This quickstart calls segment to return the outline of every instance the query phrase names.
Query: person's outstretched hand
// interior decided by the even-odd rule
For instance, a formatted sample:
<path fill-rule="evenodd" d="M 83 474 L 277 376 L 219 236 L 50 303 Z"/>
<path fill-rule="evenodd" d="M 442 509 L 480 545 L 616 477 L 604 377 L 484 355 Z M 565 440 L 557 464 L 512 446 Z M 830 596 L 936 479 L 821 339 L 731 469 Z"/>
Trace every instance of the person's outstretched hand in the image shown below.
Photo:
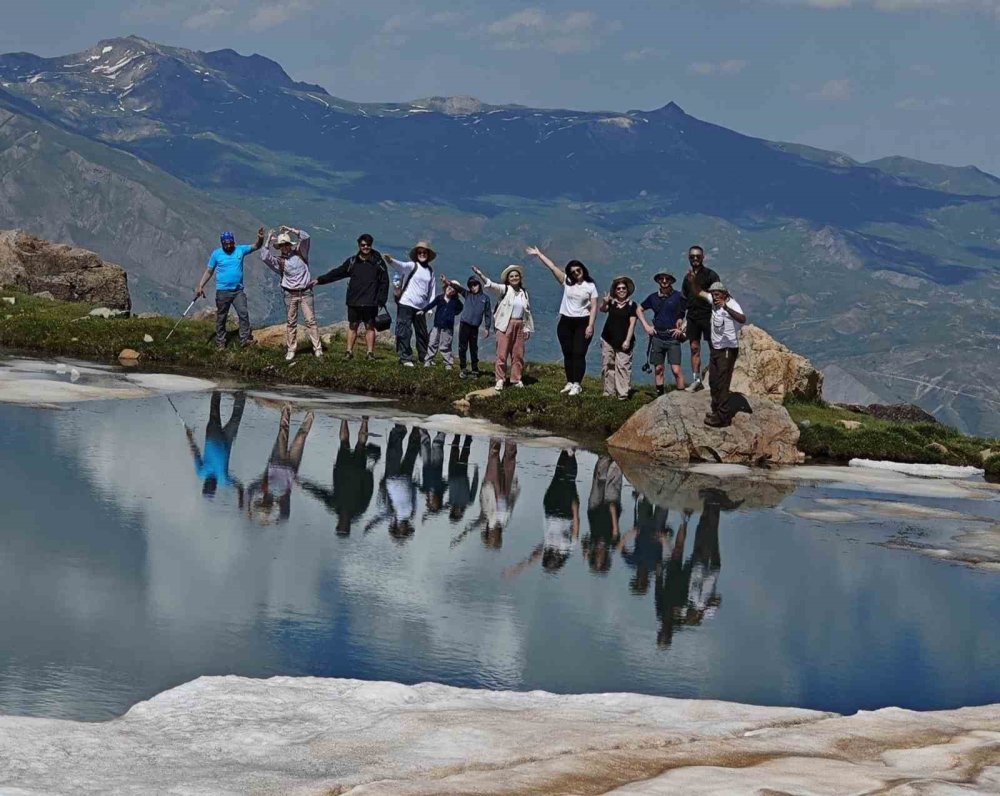
<path fill-rule="evenodd" d="M 526 254 L 530 256 L 538 256 L 541 254 L 541 250 L 535 246 L 530 246 L 526 248 Z"/>
<path fill-rule="evenodd" d="M 474 265 L 471 268 L 472 272 L 481 279 L 486 279 L 486 275 L 484 273 L 481 269 Z"/>

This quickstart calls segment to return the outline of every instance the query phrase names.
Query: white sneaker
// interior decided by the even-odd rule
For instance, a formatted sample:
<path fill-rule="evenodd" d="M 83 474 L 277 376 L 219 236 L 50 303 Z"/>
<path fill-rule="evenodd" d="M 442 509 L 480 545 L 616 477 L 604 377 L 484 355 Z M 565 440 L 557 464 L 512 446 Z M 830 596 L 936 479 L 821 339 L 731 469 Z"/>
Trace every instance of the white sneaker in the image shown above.
<path fill-rule="evenodd" d="M 405 367 L 413 368 L 415 364 L 411 361 L 403 361 L 402 364 Z"/>
<path fill-rule="evenodd" d="M 567 382 L 560 392 L 560 394 L 565 394 L 570 393 L 573 387 L 572 383 Z"/>
<path fill-rule="evenodd" d="M 428 360 L 426 362 L 425 360 L 424 367 L 426 368 L 430 368 L 432 365 L 432 361 Z"/>
<path fill-rule="evenodd" d="M 321 349 L 318 349 L 314 350 L 314 356 L 318 358 L 322 358 L 324 354 L 322 350 Z"/>
<path fill-rule="evenodd" d="M 695 377 L 693 381 L 686 387 L 686 391 L 691 392 L 697 391 L 702 388 L 701 382 L 699 378 Z"/>
<path fill-rule="evenodd" d="M 293 350 L 288 350 L 285 356 L 285 360 L 287 361 L 291 361 L 295 358 L 296 352 Z"/>
<path fill-rule="evenodd" d="M 582 390 L 581 386 L 579 384 L 573 383 L 568 393 L 569 396 L 576 396 L 580 394 Z"/>
<path fill-rule="evenodd" d="M 495 391 L 500 392 L 504 389 L 504 384 L 503 380 L 497 380 L 494 387 Z"/>
<path fill-rule="evenodd" d="M 512 382 L 512 386 L 516 388 L 523 389 L 524 387 L 523 381 Z"/>

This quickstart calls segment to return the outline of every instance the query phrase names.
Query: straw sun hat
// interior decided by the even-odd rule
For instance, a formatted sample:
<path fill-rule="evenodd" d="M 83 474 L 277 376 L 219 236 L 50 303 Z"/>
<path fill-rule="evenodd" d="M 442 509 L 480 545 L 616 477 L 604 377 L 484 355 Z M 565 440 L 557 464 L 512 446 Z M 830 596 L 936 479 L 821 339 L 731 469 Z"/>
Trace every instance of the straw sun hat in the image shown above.
<path fill-rule="evenodd" d="M 518 264 L 510 264 L 502 270 L 500 277 L 500 281 L 505 284 L 509 275 L 509 274 L 516 271 L 521 275 L 522 281 L 524 278 L 524 267 Z"/>
<path fill-rule="evenodd" d="M 416 243 L 409 253 L 410 260 L 416 262 L 417 257 L 416 255 L 417 249 L 426 249 L 429 253 L 428 258 L 428 262 L 432 261 L 437 257 L 436 253 L 427 241 L 421 240 Z"/>
<path fill-rule="evenodd" d="M 636 288 L 634 282 L 629 276 L 622 275 L 614 277 L 611 283 L 611 288 L 610 290 L 612 297 L 614 293 L 614 286 L 620 282 L 625 282 L 627 289 L 627 294 L 630 298 Z"/>

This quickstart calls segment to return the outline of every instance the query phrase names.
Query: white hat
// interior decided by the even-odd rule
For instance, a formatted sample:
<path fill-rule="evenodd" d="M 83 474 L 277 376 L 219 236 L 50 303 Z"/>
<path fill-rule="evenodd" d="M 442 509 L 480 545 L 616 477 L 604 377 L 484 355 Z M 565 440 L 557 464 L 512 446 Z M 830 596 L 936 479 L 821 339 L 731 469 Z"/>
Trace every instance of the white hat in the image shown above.
<path fill-rule="evenodd" d="M 711 284 L 708 291 L 710 293 L 719 292 L 727 294 L 725 295 L 730 295 L 728 290 L 725 287 L 722 282 L 717 281 Z"/>
<path fill-rule="evenodd" d="M 293 245 L 294 242 L 289 234 L 285 232 L 279 234 L 276 240 L 276 246 L 280 246 L 286 244 Z"/>
<path fill-rule="evenodd" d="M 515 271 L 521 275 L 522 281 L 524 278 L 524 271 L 523 266 L 516 264 L 511 264 L 505 267 L 501 273 L 500 280 L 502 283 L 506 283 L 508 276 Z"/>

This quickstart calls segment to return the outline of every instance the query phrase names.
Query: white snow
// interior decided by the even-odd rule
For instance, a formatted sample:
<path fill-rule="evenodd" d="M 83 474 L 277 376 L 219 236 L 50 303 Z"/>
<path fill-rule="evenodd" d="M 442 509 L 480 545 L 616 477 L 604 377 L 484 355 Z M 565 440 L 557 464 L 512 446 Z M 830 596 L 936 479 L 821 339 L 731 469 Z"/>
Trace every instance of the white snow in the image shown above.
<path fill-rule="evenodd" d="M 887 470 L 925 478 L 956 478 L 960 479 L 971 478 L 984 475 L 984 469 L 968 466 L 958 466 L 939 464 L 916 464 L 860 459 L 851 459 L 848 464 L 849 467 L 863 468 L 877 470 Z"/>
<path fill-rule="evenodd" d="M 210 390 L 217 386 L 213 382 L 203 379 L 171 374 L 141 373 L 129 373 L 124 377 L 127 381 L 153 391 L 166 393 L 177 392 L 189 392 Z"/>
<path fill-rule="evenodd" d="M 102 54 L 106 54 L 112 51 L 113 50 L 113 46 L 108 45 L 110 46 L 105 46 L 102 50 Z"/>
<path fill-rule="evenodd" d="M 292 794 L 615 793 L 733 793 L 992 792 L 1000 777 L 994 750 L 1000 735 L 1000 705 L 937 713 L 918 713 L 893 708 L 843 717 L 813 711 L 623 694 L 564 695 L 459 689 L 435 684 L 408 686 L 388 682 L 286 677 L 258 680 L 236 677 L 204 677 L 161 694 L 110 722 L 92 723 L 0 716 L 0 789 L 5 793 L 288 793 Z"/>
<path fill-rule="evenodd" d="M 45 73 L 43 72 L 34 75 L 28 79 L 27 84 L 33 84 L 43 79 Z"/>

